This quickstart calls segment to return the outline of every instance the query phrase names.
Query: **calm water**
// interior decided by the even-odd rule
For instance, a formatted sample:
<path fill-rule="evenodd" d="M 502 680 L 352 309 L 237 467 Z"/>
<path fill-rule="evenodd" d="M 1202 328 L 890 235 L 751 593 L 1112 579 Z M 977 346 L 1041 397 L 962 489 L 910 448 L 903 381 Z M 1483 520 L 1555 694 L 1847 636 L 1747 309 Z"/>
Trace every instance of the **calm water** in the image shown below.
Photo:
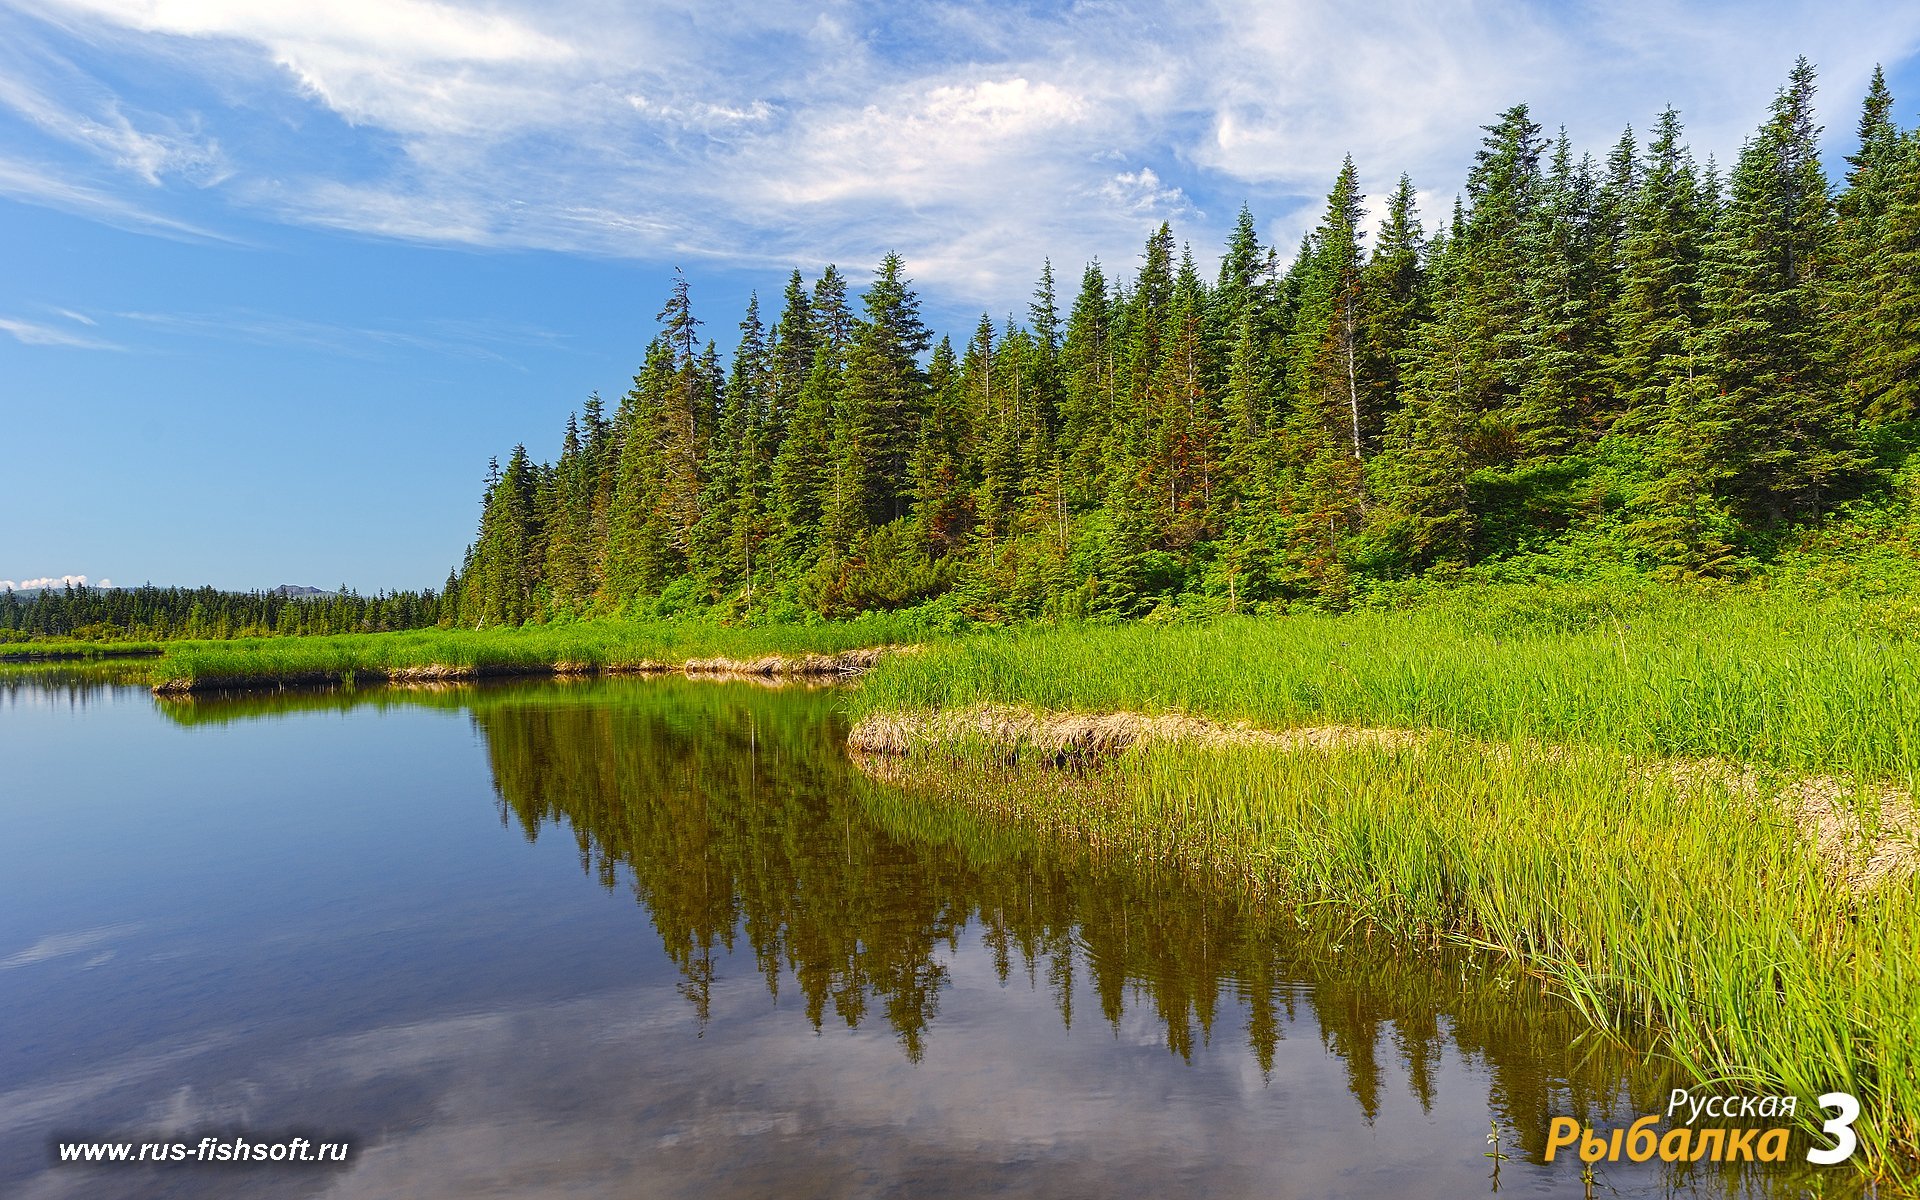
<path fill-rule="evenodd" d="M 1490 1120 L 1510 1130 L 1501 1194 L 1581 1196 L 1578 1162 L 1538 1162 L 1549 1116 L 1576 1114 L 1610 1127 L 1656 1109 L 1671 1079 L 1635 1054 L 1595 1040 L 1529 982 L 1465 958 L 1399 951 L 1287 909 L 1255 910 L 1190 879 L 1097 865 L 945 820 L 848 766 L 835 693 L 661 679 L 169 702 L 123 687 L 43 671 L 0 678 L 0 1196 L 232 1196 L 1473 1196 L 1493 1191 L 1485 1145 Z M 215 1130 L 352 1141 L 347 1167 L 71 1167 L 52 1164 L 54 1136 L 153 1137 Z M 1663 1173 L 1657 1166 L 1603 1169 L 1595 1195 L 1806 1195 L 1806 1181 Z"/>

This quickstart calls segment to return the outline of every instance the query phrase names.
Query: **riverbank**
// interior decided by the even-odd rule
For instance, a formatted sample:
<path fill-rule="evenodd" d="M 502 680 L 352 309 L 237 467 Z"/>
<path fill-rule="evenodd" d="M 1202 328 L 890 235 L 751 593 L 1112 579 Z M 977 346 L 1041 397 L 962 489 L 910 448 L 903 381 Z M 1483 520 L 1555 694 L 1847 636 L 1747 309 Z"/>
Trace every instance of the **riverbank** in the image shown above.
<path fill-rule="evenodd" d="M 1508 955 L 1577 1005 L 1597 1026 L 1668 1046 L 1707 1086 L 1750 1094 L 1793 1092 L 1811 1118 L 1816 1095 L 1838 1089 L 1860 1097 L 1865 1170 L 1911 1184 L 1920 1165 L 1920 1016 L 1920 909 L 1909 840 L 1901 870 L 1859 874 L 1888 827 L 1865 820 L 1844 850 L 1812 836 L 1777 786 L 1754 791 L 1743 777 L 1647 769 L 1646 762 L 1601 749 L 1488 744 L 1440 732 L 1316 729 L 1264 731 L 1156 724 L 1145 738 L 1114 737 L 1126 723 L 1114 715 L 1068 717 L 1070 748 L 1107 743 L 1098 752 L 1062 752 L 1052 719 L 973 714 L 867 716 L 855 729 L 854 743 L 893 752 L 864 760 L 871 773 L 934 807 L 959 808 L 1119 857 L 1208 872 L 1279 902 L 1328 907 L 1401 939 L 1462 942 Z"/>
<path fill-rule="evenodd" d="M 1783 597 L 1678 598 L 1637 611 L 1514 622 L 1483 606 L 1343 617 L 1038 631 L 935 645 L 915 659 L 881 662 L 852 695 L 855 748 L 885 752 L 868 769 L 937 806 L 963 808 L 1117 855 L 1178 863 L 1291 902 L 1329 905 L 1404 937 L 1463 941 L 1513 956 L 1607 1028 L 1651 1032 L 1710 1085 L 1733 1092 L 1792 1091 L 1810 1117 L 1815 1095 L 1838 1089 L 1860 1097 L 1866 1169 L 1911 1186 L 1920 1173 L 1920 897 L 1911 801 L 1920 751 L 1920 646 L 1838 606 L 1814 607 Z"/>
<path fill-rule="evenodd" d="M 1256 747 L 1282 752 L 1337 752 L 1354 748 L 1423 749 L 1441 733 L 1408 729 L 1330 725 L 1267 729 L 1170 714 L 1041 712 L 1018 707 L 978 705 L 966 709 L 867 713 L 850 730 L 847 746 L 857 755 L 907 757 L 937 752 L 988 757 L 1006 766 L 1035 766 L 1080 771 L 1107 766 L 1135 747 Z M 1789 820 L 1829 874 L 1861 890 L 1899 883 L 1920 872 L 1920 812 L 1911 793 L 1834 776 L 1766 777 L 1743 764 L 1713 759 L 1628 760 L 1624 768 L 1635 775 L 1658 775 L 1687 795 L 1719 792 L 1746 800 L 1758 820 Z M 1481 756 L 1509 757 L 1512 747 L 1475 742 L 1472 749 Z M 1522 752 L 1558 760 L 1564 749 L 1534 744 Z"/>
<path fill-rule="evenodd" d="M 125 658 L 157 658 L 166 651 L 161 643 L 111 642 L 56 642 L 0 644 L 0 664 L 106 660 Z"/>
<path fill-rule="evenodd" d="M 476 630 L 433 630 L 307 638 L 268 638 L 167 644 L 151 672 L 152 689 L 163 695 L 243 688 L 367 682 L 440 682 L 499 677 L 653 673 L 726 674 L 759 677 L 839 677 L 868 669 L 883 650 L 909 640 L 916 631 L 909 623 L 880 617 L 833 624 L 740 628 L 677 622 L 595 622 L 566 625 Z"/>
<path fill-rule="evenodd" d="M 1625 604 L 1603 593 L 1510 588 L 1462 593 L 1444 602 L 1407 610 L 1264 618 L 1223 618 L 1197 623 L 1017 627 L 991 635 L 932 642 L 922 655 L 881 664 L 862 681 L 856 712 L 963 709 L 978 704 L 1018 705 L 1046 711 L 1171 713 L 1269 728 L 1339 725 L 1445 731 L 1484 741 L 1587 745 L 1654 757 L 1723 758 L 1762 767 L 1881 780 L 1920 793 L 1920 631 L 1882 623 L 1868 603 L 1812 603 L 1790 595 L 1724 590 L 1644 594 Z"/>
<path fill-rule="evenodd" d="M 1793 1091 L 1811 1116 L 1813 1095 L 1839 1089 L 1861 1097 L 1868 1169 L 1912 1183 L 1920 1166 L 1920 891 L 1905 842 L 1920 763 L 1920 636 L 1885 605 L 1742 589 L 1620 594 L 1544 587 L 1477 590 L 1408 610 L 1167 624 L 1028 626 L 943 638 L 898 617 L 752 630 L 691 622 L 615 623 L 170 645 L 151 678 L 182 693 L 287 683 L 652 671 L 776 673 L 815 660 L 864 675 L 844 702 L 858 721 L 855 742 L 894 756 L 867 764 L 929 811 L 964 811 L 1053 833 L 1096 851 L 1203 869 L 1286 903 L 1318 904 L 1409 938 L 1462 941 L 1513 955 L 1605 1027 L 1649 1031 L 1722 1091 Z M 882 656 L 877 648 L 911 641 L 920 653 Z"/>
<path fill-rule="evenodd" d="M 882 655 L 918 649 L 914 647 L 877 647 L 832 653 L 764 654 L 749 658 L 710 657 L 670 661 L 647 659 L 606 662 L 572 660 L 492 663 L 450 664 L 438 661 L 409 665 L 338 665 L 305 669 L 279 661 L 269 671 L 246 666 L 229 675 L 214 671 L 160 679 L 151 686 L 155 694 L 170 695 L 264 687 L 329 685 L 342 683 L 423 684 L 461 682 L 495 678 L 665 674 L 754 679 L 827 679 L 851 677 L 869 669 Z"/>

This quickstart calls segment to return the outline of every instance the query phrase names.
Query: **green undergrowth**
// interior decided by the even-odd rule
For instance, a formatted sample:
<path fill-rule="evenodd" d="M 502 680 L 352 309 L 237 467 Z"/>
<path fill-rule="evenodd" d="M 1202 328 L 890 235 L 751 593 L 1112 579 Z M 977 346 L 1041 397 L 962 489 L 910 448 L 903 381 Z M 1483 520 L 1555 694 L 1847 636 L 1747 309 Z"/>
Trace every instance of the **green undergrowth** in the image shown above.
<path fill-rule="evenodd" d="M 1908 1187 L 1915 1181 L 1920 1129 L 1920 896 L 1911 877 L 1862 893 L 1825 869 L 1786 821 L 1754 797 L 1709 788 L 1680 791 L 1665 776 L 1638 770 L 1617 750 L 1547 753 L 1527 743 L 1493 747 L 1443 735 L 1421 747 L 1290 753 L 1262 746 L 1137 748 L 1090 774 L 997 768 L 1003 748 L 953 741 L 878 769 L 914 794 L 1126 857 L 1202 869 L 1274 898 L 1336 908 L 1402 937 L 1454 940 L 1507 954 L 1548 981 L 1599 1026 L 1667 1047 L 1712 1088 L 1745 1094 L 1791 1092 L 1811 1117 L 1814 1096 L 1836 1089 L 1859 1096 L 1866 1169 Z M 1815 1145 L 1804 1128 L 1794 1145 Z"/>

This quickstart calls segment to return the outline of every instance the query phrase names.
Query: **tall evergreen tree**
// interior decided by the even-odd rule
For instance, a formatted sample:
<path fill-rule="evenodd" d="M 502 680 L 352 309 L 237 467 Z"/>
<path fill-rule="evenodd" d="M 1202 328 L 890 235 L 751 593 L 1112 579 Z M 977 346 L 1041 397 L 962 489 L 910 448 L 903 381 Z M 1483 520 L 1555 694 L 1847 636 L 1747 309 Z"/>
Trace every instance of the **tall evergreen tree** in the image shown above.
<path fill-rule="evenodd" d="M 1116 360 L 1106 278 L 1097 260 L 1086 265 L 1078 294 L 1069 314 L 1061 352 L 1062 391 L 1059 448 L 1070 481 L 1069 496 L 1077 508 L 1093 507 L 1103 490 L 1101 466 L 1105 457 L 1105 438 L 1109 430 L 1114 403 Z"/>
<path fill-rule="evenodd" d="M 1657 121 L 1621 243 L 1619 296 L 1613 308 L 1614 388 L 1631 427 L 1645 433 L 1663 421 L 1668 389 L 1692 370 L 1690 360 L 1703 317 L 1701 268 L 1712 231 L 1702 207 L 1702 196 L 1691 156 L 1683 142 L 1679 114 L 1669 106 Z"/>
<path fill-rule="evenodd" d="M 1724 479 L 1727 497 L 1746 518 L 1767 523 L 1819 515 L 1855 484 L 1868 463 L 1831 352 L 1832 343 L 1824 326 L 1824 273 L 1830 266 L 1834 240 L 1833 206 L 1816 147 L 1820 129 L 1814 119 L 1815 71 L 1802 57 L 1772 104 L 1772 116 L 1743 150 L 1733 176 L 1729 207 L 1714 247 L 1709 326 L 1703 339 L 1707 370 L 1718 388 L 1693 419 L 1725 431 L 1716 445 L 1702 448 Z"/>
<path fill-rule="evenodd" d="M 1915 278 L 1916 253 L 1913 205 L 1916 175 L 1915 137 L 1902 135 L 1892 118 L 1893 99 L 1882 70 L 1876 66 L 1858 123 L 1859 148 L 1850 157 L 1845 189 L 1838 198 L 1835 267 L 1830 279 L 1834 305 L 1843 315 L 1848 385 L 1855 411 L 1870 420 L 1902 419 L 1919 410 L 1920 388 L 1920 327 L 1914 320 L 1920 309 L 1920 278 Z"/>
<path fill-rule="evenodd" d="M 1402 175 L 1388 200 L 1379 236 L 1362 278 L 1360 308 L 1364 395 L 1361 408 L 1371 416 L 1369 430 L 1376 438 L 1387 417 L 1399 406 L 1403 387 L 1403 375 L 1418 329 L 1428 318 L 1424 231 L 1417 209 L 1417 194 L 1409 177 Z"/>
<path fill-rule="evenodd" d="M 1492 461 L 1510 461 L 1524 453 L 1523 426 L 1528 422 L 1520 399 L 1537 349 L 1538 326 L 1533 313 L 1535 298 L 1530 282 L 1543 187 L 1541 156 L 1547 144 L 1525 104 L 1508 109 L 1495 124 L 1484 127 L 1486 135 L 1468 179 L 1469 210 L 1464 223 L 1454 229 L 1459 274 L 1456 303 L 1464 308 L 1463 332 L 1470 340 L 1462 355 L 1460 384 L 1475 410 L 1498 418 L 1485 428 L 1478 447 Z"/>
<path fill-rule="evenodd" d="M 910 504 L 909 465 L 926 411 L 926 378 L 918 362 L 932 340 L 919 315 L 919 303 L 904 274 L 904 265 L 897 254 L 888 253 L 863 297 L 866 318 L 858 325 L 849 359 L 845 395 L 847 409 L 842 450 L 850 477 L 848 484 L 867 521 L 878 524 L 904 516 Z"/>

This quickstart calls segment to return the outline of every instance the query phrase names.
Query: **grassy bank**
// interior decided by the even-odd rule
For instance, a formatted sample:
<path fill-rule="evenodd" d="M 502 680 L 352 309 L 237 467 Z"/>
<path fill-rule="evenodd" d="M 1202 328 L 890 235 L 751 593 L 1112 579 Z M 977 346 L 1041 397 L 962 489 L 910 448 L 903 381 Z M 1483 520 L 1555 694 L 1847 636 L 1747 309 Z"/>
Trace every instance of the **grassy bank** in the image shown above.
<path fill-rule="evenodd" d="M 163 653 L 164 645 L 156 642 L 99 642 L 50 640 L 40 642 L 0 644 L 0 663 L 22 663 L 97 660 L 101 659 L 157 657 Z"/>
<path fill-rule="evenodd" d="M 1034 627 L 932 645 L 926 654 L 884 662 L 867 677 L 856 703 L 864 710 L 906 710 L 1002 702 L 1073 711 L 1176 711 L 1279 728 L 1326 722 L 1445 730 L 1482 739 L 1586 744 L 1653 755 L 1714 756 L 1793 770 L 1844 772 L 1911 785 L 1920 769 L 1920 640 L 1878 621 L 1871 606 L 1764 593 L 1718 592 L 1632 594 L 1516 587 L 1474 590 L 1414 610 L 1271 619 L 1229 618 L 1193 625 Z"/>
<path fill-rule="evenodd" d="M 1506 952 L 1542 975 L 1600 1025 L 1667 1044 L 1703 1081 L 1725 1092 L 1794 1092 L 1807 1107 L 1823 1091 L 1849 1090 L 1862 1100 L 1867 1169 L 1912 1183 L 1920 1155 L 1920 892 L 1911 876 L 1863 892 L 1826 867 L 1795 828 L 1750 794 L 1710 785 L 1683 787 L 1612 750 L 1500 746 L 1439 734 L 1413 743 L 1302 746 L 1140 744 L 1093 773 L 1002 769 L 1006 747 L 955 736 L 928 742 L 906 759 L 879 760 L 876 772 L 940 805 L 958 805 L 1117 855 L 1204 869 L 1270 896 L 1332 907 L 1406 938 L 1455 939 Z"/>
<path fill-rule="evenodd" d="M 1615 603 L 1588 593 L 1491 588 L 1412 611 L 1184 625 L 1031 629 L 931 646 L 925 654 L 880 663 L 850 700 L 867 717 L 1007 704 L 1059 712 L 1188 714 L 1278 730 L 1343 725 L 1428 731 L 1431 737 L 1139 744 L 1092 774 L 994 770 L 1010 756 L 1006 739 L 931 719 L 913 756 L 880 769 L 941 803 L 974 807 L 1117 853 L 1203 866 L 1265 892 L 1336 906 L 1407 936 L 1463 938 L 1515 955 L 1607 1027 L 1647 1027 L 1716 1087 L 1747 1092 L 1848 1090 L 1862 1098 L 1870 1169 L 1914 1183 L 1920 1164 L 1920 886 L 1910 873 L 1865 889 L 1823 857 L 1773 790 L 1808 772 L 1844 775 L 1859 787 L 1836 798 L 1871 832 L 1881 812 L 1872 784 L 1912 792 L 1920 767 L 1920 645 L 1869 605 L 1764 593 L 1664 594 Z M 1758 789 L 1720 774 L 1647 769 L 1650 762 L 1706 757 L 1756 766 Z"/>
<path fill-rule="evenodd" d="M 910 619 L 880 615 L 831 624 L 737 628 L 687 622 L 600 622 L 476 630 L 427 630 L 376 634 L 168 643 L 153 671 L 155 687 L 167 690 L 419 677 L 461 678 L 474 676 L 676 668 L 695 660 L 724 660 L 745 665 L 772 657 L 800 662 L 808 655 L 829 656 L 912 639 L 922 632 Z"/>

